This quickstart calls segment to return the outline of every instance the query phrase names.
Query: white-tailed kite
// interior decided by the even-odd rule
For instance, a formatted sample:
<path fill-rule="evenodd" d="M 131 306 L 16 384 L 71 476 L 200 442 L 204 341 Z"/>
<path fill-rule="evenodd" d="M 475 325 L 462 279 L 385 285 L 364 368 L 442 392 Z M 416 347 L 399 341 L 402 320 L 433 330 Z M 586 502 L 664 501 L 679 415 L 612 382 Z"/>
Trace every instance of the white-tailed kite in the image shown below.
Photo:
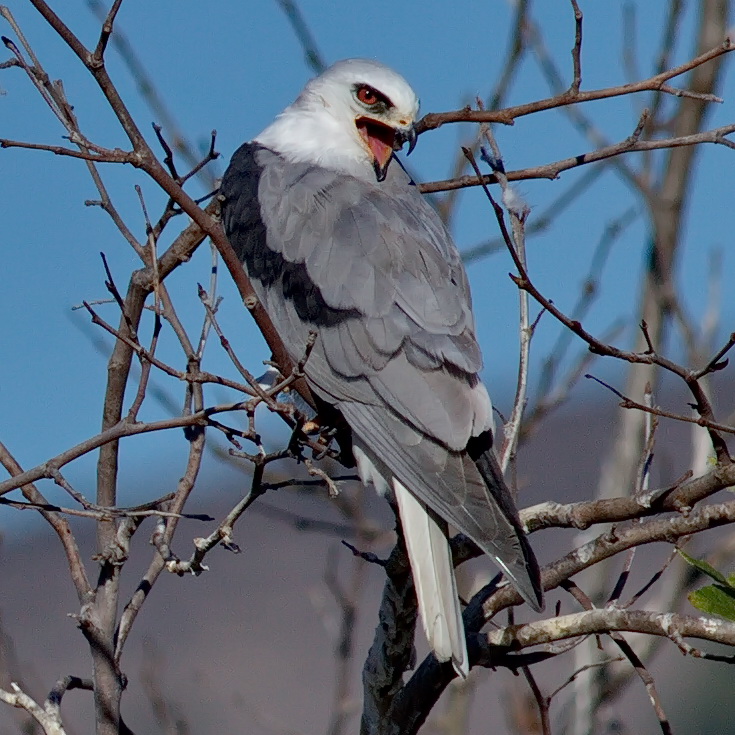
<path fill-rule="evenodd" d="M 438 660 L 451 661 L 463 677 L 469 669 L 463 622 L 446 531 L 447 522 L 468 536 L 499 565 L 526 601 L 537 611 L 543 606 L 538 567 L 492 449 L 493 420 L 490 399 L 478 375 L 483 363 L 476 338 L 467 278 L 456 247 L 440 219 L 398 163 L 390 167 L 394 152 L 407 142 L 414 147 L 418 98 L 405 80 L 386 66 L 370 60 L 352 59 L 339 62 L 308 83 L 299 96 L 264 131 L 236 151 L 221 184 L 223 226 L 294 363 L 303 357 L 310 331 L 318 335 L 304 369 L 307 382 L 318 399 L 339 410 L 352 431 L 353 451 L 360 477 L 383 493 L 393 492 L 397 501 L 425 633 Z"/>

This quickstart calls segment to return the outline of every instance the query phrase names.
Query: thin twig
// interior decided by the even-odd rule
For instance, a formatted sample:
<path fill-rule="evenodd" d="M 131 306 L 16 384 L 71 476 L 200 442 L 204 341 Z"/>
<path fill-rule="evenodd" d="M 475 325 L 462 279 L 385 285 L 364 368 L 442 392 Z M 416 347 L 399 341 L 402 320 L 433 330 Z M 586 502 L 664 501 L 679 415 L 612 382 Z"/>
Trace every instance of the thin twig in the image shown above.
<path fill-rule="evenodd" d="M 439 127 L 447 123 L 466 122 L 480 123 L 484 122 L 512 124 L 517 118 L 538 112 L 567 105 L 628 95 L 639 92 L 656 90 L 679 96 L 685 95 L 704 100 L 721 102 L 722 100 L 714 95 L 689 92 L 672 88 L 666 82 L 723 55 L 732 51 L 735 47 L 730 39 L 726 38 L 721 44 L 697 56 L 689 61 L 641 81 L 602 89 L 575 93 L 571 91 L 557 96 L 495 111 L 482 111 L 472 110 L 468 107 L 454 111 L 439 113 L 428 113 L 417 124 L 417 132 L 422 133 Z"/>
<path fill-rule="evenodd" d="M 547 164 L 505 173 L 509 181 L 515 181 L 531 179 L 555 179 L 563 172 L 580 166 L 605 160 L 627 153 L 694 146 L 706 143 L 719 144 L 735 150 L 735 142 L 725 137 L 735 132 L 735 123 L 703 132 L 666 139 L 643 140 L 635 136 L 636 132 L 624 140 L 612 145 Z M 488 184 L 498 183 L 495 174 L 483 175 L 480 180 L 475 174 L 447 180 L 429 182 L 418 185 L 421 193 L 430 193 L 477 186 L 481 183 Z"/>

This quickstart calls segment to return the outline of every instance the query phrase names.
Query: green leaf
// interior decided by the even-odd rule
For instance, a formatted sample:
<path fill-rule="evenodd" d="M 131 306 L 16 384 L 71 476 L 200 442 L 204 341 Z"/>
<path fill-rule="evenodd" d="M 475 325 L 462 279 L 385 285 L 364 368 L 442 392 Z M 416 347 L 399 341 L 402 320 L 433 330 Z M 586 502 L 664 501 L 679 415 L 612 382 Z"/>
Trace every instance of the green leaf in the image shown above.
<path fill-rule="evenodd" d="M 735 589 L 717 584 L 707 586 L 692 592 L 687 596 L 692 605 L 703 612 L 716 615 L 729 620 L 735 620 Z"/>
<path fill-rule="evenodd" d="M 713 579 L 717 582 L 725 587 L 735 587 L 732 583 L 730 579 L 728 579 L 720 572 L 704 560 L 693 558 L 681 550 L 677 551 L 684 559 L 688 563 L 696 568 L 700 571 Z"/>

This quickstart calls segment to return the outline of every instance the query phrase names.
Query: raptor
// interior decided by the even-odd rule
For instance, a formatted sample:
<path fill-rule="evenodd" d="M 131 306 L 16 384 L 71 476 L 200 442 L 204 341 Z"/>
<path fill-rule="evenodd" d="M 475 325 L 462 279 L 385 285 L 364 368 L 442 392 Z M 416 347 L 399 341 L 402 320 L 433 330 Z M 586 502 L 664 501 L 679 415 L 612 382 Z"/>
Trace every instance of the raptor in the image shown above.
<path fill-rule="evenodd" d="M 476 337 L 468 280 L 457 249 L 443 223 L 394 156 L 406 142 L 411 150 L 416 142 L 417 97 L 406 81 L 390 68 L 371 60 L 349 59 L 337 63 L 311 81 L 269 127 L 236 151 L 220 185 L 224 228 L 261 301 L 295 362 L 302 358 L 311 332 L 317 339 L 305 366 L 305 378 L 320 403 L 338 410 L 352 432 L 352 449 L 361 479 L 383 493 L 393 493 L 398 507 L 425 633 L 438 660 L 451 661 L 459 674 L 465 677 L 470 667 L 447 532 L 449 524 L 468 536 L 494 560 L 533 609 L 543 606 L 539 569 L 493 451 L 492 405 L 479 375 L 483 361 Z"/>

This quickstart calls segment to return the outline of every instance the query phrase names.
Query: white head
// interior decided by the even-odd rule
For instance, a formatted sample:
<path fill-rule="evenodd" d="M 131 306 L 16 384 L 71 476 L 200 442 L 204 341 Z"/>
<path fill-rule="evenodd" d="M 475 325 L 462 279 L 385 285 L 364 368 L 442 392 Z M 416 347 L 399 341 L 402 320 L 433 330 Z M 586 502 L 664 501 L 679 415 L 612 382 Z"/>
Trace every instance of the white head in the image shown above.
<path fill-rule="evenodd" d="M 418 112 L 419 100 L 404 78 L 380 62 L 363 59 L 348 59 L 336 63 L 319 76 L 309 82 L 294 103 L 285 109 L 270 126 L 253 139 L 295 162 L 311 162 L 361 177 L 377 177 L 378 182 L 384 178 L 394 150 L 400 149 L 405 142 L 409 142 L 409 153 L 415 143 L 414 123 Z"/>

